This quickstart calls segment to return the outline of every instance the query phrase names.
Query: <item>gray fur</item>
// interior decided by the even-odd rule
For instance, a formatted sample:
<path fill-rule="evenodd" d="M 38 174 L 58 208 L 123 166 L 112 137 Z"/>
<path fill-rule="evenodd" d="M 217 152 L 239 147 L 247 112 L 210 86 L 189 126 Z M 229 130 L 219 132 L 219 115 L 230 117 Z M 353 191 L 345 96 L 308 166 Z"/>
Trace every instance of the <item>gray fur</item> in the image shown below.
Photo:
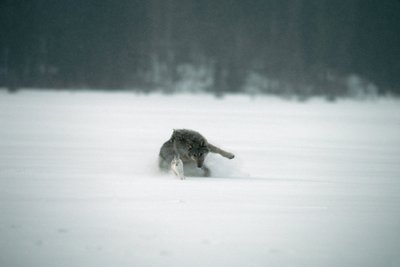
<path fill-rule="evenodd" d="M 234 159 L 234 154 L 223 150 L 211 144 L 199 133 L 195 131 L 186 129 L 174 130 L 170 139 L 164 143 L 160 150 L 159 157 L 159 166 L 161 170 L 169 170 L 174 159 L 180 159 L 183 163 L 184 167 L 191 165 L 195 165 L 203 170 L 203 176 L 210 176 L 210 170 L 204 165 L 204 161 L 208 153 L 211 152 L 219 154 L 229 159 Z"/>

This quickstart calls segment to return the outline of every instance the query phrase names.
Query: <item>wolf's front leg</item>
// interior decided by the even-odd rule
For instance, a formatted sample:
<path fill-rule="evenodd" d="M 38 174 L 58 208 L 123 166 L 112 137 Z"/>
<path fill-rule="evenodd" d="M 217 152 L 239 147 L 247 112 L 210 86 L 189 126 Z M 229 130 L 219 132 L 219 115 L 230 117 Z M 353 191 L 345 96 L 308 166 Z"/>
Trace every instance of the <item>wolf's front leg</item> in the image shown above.
<path fill-rule="evenodd" d="M 224 157 L 228 158 L 229 159 L 233 159 L 235 157 L 234 154 L 231 153 L 223 150 L 209 143 L 208 142 L 208 146 L 211 152 L 219 154 Z"/>
<path fill-rule="evenodd" d="M 211 172 L 209 168 L 207 166 L 203 165 L 202 168 L 204 172 L 204 177 L 210 177 L 211 176 Z"/>
<path fill-rule="evenodd" d="M 171 162 L 171 168 L 175 175 L 181 179 L 185 179 L 183 167 L 183 163 L 181 159 L 178 157 L 174 157 L 174 158 Z"/>

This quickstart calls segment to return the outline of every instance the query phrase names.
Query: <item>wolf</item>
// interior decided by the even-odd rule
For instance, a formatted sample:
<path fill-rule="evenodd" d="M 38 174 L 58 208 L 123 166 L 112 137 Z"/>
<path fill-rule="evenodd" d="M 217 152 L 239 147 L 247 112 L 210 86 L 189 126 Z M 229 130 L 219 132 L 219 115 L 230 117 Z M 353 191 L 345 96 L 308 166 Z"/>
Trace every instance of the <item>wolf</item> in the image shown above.
<path fill-rule="evenodd" d="M 203 170 L 203 175 L 208 178 L 211 174 L 209 168 L 204 165 L 204 160 L 209 152 L 217 153 L 226 158 L 231 159 L 235 157 L 232 153 L 225 151 L 209 143 L 201 134 L 196 131 L 187 129 L 174 129 L 172 135 L 169 140 L 164 143 L 161 148 L 159 154 L 159 169 L 168 171 L 170 168 L 180 179 L 185 179 L 183 168 L 192 165 L 194 165 Z"/>

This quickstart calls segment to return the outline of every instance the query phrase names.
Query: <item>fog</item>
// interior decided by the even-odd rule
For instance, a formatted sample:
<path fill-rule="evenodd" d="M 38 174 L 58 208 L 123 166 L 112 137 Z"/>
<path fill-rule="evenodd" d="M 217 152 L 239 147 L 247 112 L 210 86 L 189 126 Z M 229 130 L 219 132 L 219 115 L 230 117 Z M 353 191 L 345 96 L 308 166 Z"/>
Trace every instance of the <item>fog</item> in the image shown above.
<path fill-rule="evenodd" d="M 276 0 L 247 2 L 224 0 L 219 1 L 205 0 L 134 1 L 130 0 L 112 1 L 55 1 L 51 0 L 23 1 L 3 0 L 0 5 L 0 87 L 6 87 L 12 91 L 22 87 L 39 88 L 123 90 L 151 92 L 204 91 L 219 95 L 229 92 L 267 93 L 281 95 L 299 95 L 303 97 L 322 95 L 331 99 L 339 96 L 398 94 L 400 86 L 400 4 L 398 0 L 376 1 L 371 0 L 329 1 Z M 358 82 L 357 89 L 349 85 L 355 78 Z"/>

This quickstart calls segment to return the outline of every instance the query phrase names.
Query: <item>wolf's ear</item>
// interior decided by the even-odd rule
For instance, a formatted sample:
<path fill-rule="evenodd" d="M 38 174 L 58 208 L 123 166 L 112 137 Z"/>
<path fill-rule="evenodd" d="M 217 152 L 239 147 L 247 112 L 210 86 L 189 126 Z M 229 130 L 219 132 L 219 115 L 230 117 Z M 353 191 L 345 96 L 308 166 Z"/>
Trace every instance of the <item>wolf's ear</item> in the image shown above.
<path fill-rule="evenodd" d="M 177 129 L 173 129 L 173 136 L 175 136 L 179 135 L 179 131 Z"/>
<path fill-rule="evenodd" d="M 178 136 L 175 128 L 174 130 L 173 128 L 173 132 L 171 136 L 171 140 L 174 141 L 178 139 Z"/>

